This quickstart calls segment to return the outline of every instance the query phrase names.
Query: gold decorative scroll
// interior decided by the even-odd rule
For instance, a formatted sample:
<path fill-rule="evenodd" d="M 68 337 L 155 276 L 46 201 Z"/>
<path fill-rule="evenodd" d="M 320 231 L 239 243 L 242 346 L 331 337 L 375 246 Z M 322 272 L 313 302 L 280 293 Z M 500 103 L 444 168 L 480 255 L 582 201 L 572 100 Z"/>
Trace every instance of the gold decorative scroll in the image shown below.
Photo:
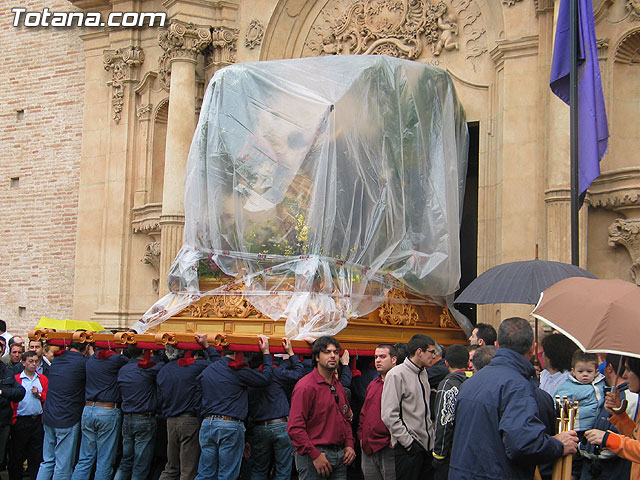
<path fill-rule="evenodd" d="M 413 305 L 405 303 L 391 302 L 384 302 L 379 309 L 379 315 L 381 323 L 385 324 L 394 325 L 414 326 L 417 324 L 419 317 L 417 310 Z M 398 289 L 393 288 L 386 297 L 394 299 L 407 299 L 406 293 Z"/>

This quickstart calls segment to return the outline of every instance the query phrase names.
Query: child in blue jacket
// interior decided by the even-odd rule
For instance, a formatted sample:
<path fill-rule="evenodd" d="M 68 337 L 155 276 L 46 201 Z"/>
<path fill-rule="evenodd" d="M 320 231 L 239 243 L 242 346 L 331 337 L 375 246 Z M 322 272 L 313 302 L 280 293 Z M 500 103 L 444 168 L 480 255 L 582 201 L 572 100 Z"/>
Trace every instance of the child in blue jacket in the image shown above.
<path fill-rule="evenodd" d="M 598 359 L 596 354 L 585 353 L 577 349 L 572 358 L 572 366 L 571 373 L 565 382 L 556 390 L 556 396 L 567 396 L 571 402 L 575 401 L 579 401 L 578 414 L 574 427 L 577 432 L 583 432 L 587 430 L 592 429 L 597 419 L 599 409 L 604 403 L 605 393 L 604 395 L 605 377 L 598 371 Z"/>

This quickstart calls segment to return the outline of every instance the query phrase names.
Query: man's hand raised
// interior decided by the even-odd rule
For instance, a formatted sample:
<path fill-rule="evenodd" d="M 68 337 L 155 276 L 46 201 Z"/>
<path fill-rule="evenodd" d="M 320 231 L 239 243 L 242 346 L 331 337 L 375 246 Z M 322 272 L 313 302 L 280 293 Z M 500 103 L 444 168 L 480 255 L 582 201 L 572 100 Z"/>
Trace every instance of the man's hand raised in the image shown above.
<path fill-rule="evenodd" d="M 264 335 L 258 335 L 258 344 L 262 353 L 265 354 L 269 354 L 269 338 Z"/>

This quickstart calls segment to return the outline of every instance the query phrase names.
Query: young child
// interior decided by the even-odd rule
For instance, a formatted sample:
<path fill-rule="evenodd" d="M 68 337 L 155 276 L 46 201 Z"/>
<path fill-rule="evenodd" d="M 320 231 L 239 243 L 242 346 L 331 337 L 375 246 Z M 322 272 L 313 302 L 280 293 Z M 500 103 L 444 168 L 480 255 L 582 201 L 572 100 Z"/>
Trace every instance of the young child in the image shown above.
<path fill-rule="evenodd" d="M 574 427 L 574 431 L 583 432 L 592 428 L 596 422 L 599 409 L 603 405 L 605 396 L 604 394 L 605 378 L 598 370 L 598 358 L 596 354 L 585 353 L 578 349 L 573 355 L 571 363 L 572 367 L 571 372 L 567 379 L 556 391 L 555 395 L 560 397 L 567 396 L 570 402 L 579 401 L 578 414 Z"/>

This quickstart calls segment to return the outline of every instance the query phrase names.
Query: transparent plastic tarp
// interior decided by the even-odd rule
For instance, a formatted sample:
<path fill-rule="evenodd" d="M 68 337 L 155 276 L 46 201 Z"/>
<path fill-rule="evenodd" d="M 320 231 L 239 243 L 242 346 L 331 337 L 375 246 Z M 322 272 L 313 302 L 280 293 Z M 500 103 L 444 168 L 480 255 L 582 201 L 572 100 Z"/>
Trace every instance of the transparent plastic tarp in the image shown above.
<path fill-rule="evenodd" d="M 293 338 L 338 333 L 350 319 L 376 310 L 392 287 L 403 288 L 430 303 L 444 304 L 444 298 L 457 290 L 460 274 L 459 232 L 468 147 L 468 134 L 464 114 L 449 76 L 445 71 L 409 61 L 382 56 L 331 56 L 232 65 L 217 72 L 208 86 L 189 155 L 185 181 L 185 220 L 184 243 L 173 264 L 168 280 L 171 293 L 155 304 L 133 328 L 141 332 L 171 316 L 205 294 L 237 294 L 239 284 L 250 303 L 273 320 L 286 318 L 286 334 Z M 205 270 L 231 277 L 231 284 L 203 293 L 197 277 Z"/>

